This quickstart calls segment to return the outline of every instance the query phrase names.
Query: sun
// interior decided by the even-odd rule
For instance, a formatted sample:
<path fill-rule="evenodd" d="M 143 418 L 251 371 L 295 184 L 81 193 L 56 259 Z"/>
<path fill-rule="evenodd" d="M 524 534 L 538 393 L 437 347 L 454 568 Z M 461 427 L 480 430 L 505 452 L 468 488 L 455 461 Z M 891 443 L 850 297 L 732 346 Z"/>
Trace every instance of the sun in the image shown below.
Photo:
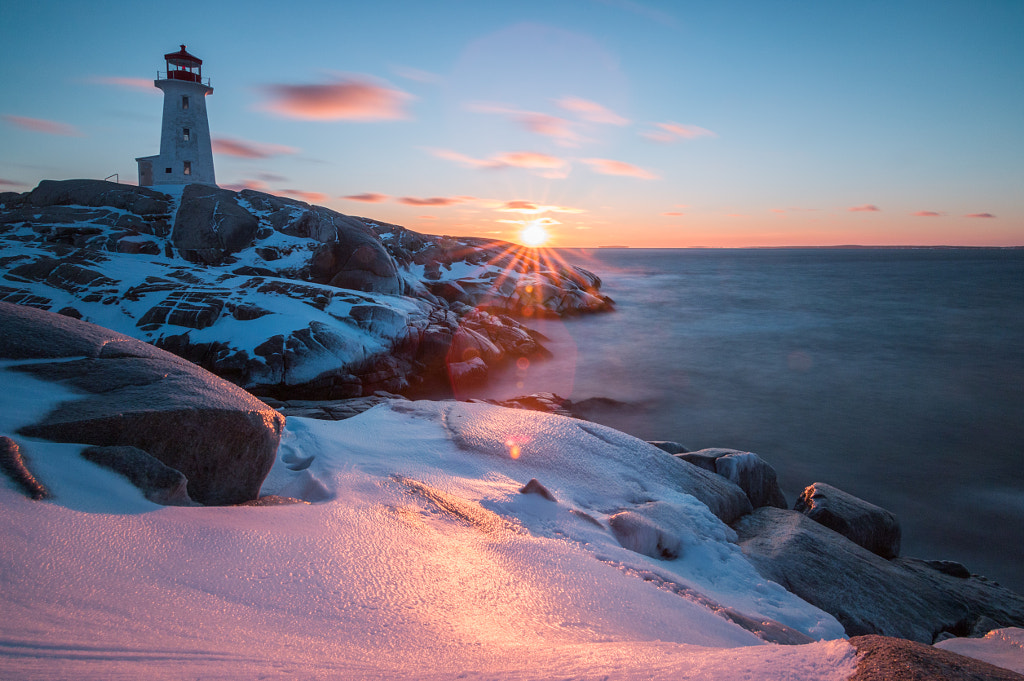
<path fill-rule="evenodd" d="M 529 223 L 524 226 L 520 233 L 520 238 L 524 245 L 535 248 L 543 246 L 549 240 L 549 234 L 542 224 L 535 221 Z"/>

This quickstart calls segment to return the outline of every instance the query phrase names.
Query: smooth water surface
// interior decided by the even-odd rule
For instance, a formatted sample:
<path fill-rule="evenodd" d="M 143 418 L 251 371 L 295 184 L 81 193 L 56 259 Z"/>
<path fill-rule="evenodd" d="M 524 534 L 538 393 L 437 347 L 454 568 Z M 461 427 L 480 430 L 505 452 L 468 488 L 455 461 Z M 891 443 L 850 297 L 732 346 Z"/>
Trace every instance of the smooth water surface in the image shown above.
<path fill-rule="evenodd" d="M 576 400 L 608 396 L 629 405 L 592 412 L 593 419 L 648 440 L 676 440 L 691 449 L 717 446 L 756 451 L 776 467 L 790 506 L 804 486 L 816 481 L 828 482 L 894 512 L 902 522 L 904 555 L 961 561 L 971 569 L 1024 593 L 1024 250 L 974 249 L 911 249 L 663 250 L 606 249 L 564 252 L 561 256 L 598 274 L 618 307 L 615 313 L 536 324 L 550 339 L 555 358 L 507 374 L 487 388 L 482 396 L 503 398 L 545 389 Z"/>

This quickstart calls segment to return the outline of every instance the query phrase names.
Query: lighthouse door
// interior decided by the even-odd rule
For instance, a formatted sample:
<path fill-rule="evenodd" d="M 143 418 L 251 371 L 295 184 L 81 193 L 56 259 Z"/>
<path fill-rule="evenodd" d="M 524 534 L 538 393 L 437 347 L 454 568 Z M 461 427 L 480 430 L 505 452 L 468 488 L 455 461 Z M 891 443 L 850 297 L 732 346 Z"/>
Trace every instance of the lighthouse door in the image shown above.
<path fill-rule="evenodd" d="M 139 182 L 140 186 L 153 186 L 153 178 L 152 161 L 138 161 L 139 177 Z"/>

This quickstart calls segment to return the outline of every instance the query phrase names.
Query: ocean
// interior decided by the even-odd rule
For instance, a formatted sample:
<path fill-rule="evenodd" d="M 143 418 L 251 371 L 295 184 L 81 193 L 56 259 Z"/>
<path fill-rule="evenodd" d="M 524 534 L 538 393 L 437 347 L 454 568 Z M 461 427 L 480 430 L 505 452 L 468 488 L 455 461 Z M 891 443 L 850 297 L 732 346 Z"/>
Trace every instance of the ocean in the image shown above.
<path fill-rule="evenodd" d="M 647 440 L 674 440 L 689 448 L 724 447 L 756 452 L 774 466 L 790 507 L 806 484 L 824 481 L 895 513 L 903 529 L 903 556 L 961 561 L 972 571 L 1024 593 L 1024 250 L 998 249 L 606 249 L 559 251 L 560 257 L 597 273 L 618 307 L 614 313 L 529 323 L 546 335 L 554 358 L 509 370 L 469 397 L 505 398 L 546 390 L 577 401 L 598 397 L 626 403 L 588 411 L 589 418 Z"/>

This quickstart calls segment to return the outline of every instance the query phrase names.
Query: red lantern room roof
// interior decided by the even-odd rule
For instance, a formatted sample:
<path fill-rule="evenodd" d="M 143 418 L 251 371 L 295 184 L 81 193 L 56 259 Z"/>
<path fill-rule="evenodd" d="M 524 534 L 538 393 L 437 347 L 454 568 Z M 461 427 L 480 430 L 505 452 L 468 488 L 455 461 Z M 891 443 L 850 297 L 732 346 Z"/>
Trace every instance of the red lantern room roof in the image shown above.
<path fill-rule="evenodd" d="M 191 68 L 197 67 L 202 65 L 202 60 L 186 51 L 186 46 L 182 43 L 180 51 L 169 53 L 164 55 L 165 60 L 170 64 L 180 67 Z"/>

